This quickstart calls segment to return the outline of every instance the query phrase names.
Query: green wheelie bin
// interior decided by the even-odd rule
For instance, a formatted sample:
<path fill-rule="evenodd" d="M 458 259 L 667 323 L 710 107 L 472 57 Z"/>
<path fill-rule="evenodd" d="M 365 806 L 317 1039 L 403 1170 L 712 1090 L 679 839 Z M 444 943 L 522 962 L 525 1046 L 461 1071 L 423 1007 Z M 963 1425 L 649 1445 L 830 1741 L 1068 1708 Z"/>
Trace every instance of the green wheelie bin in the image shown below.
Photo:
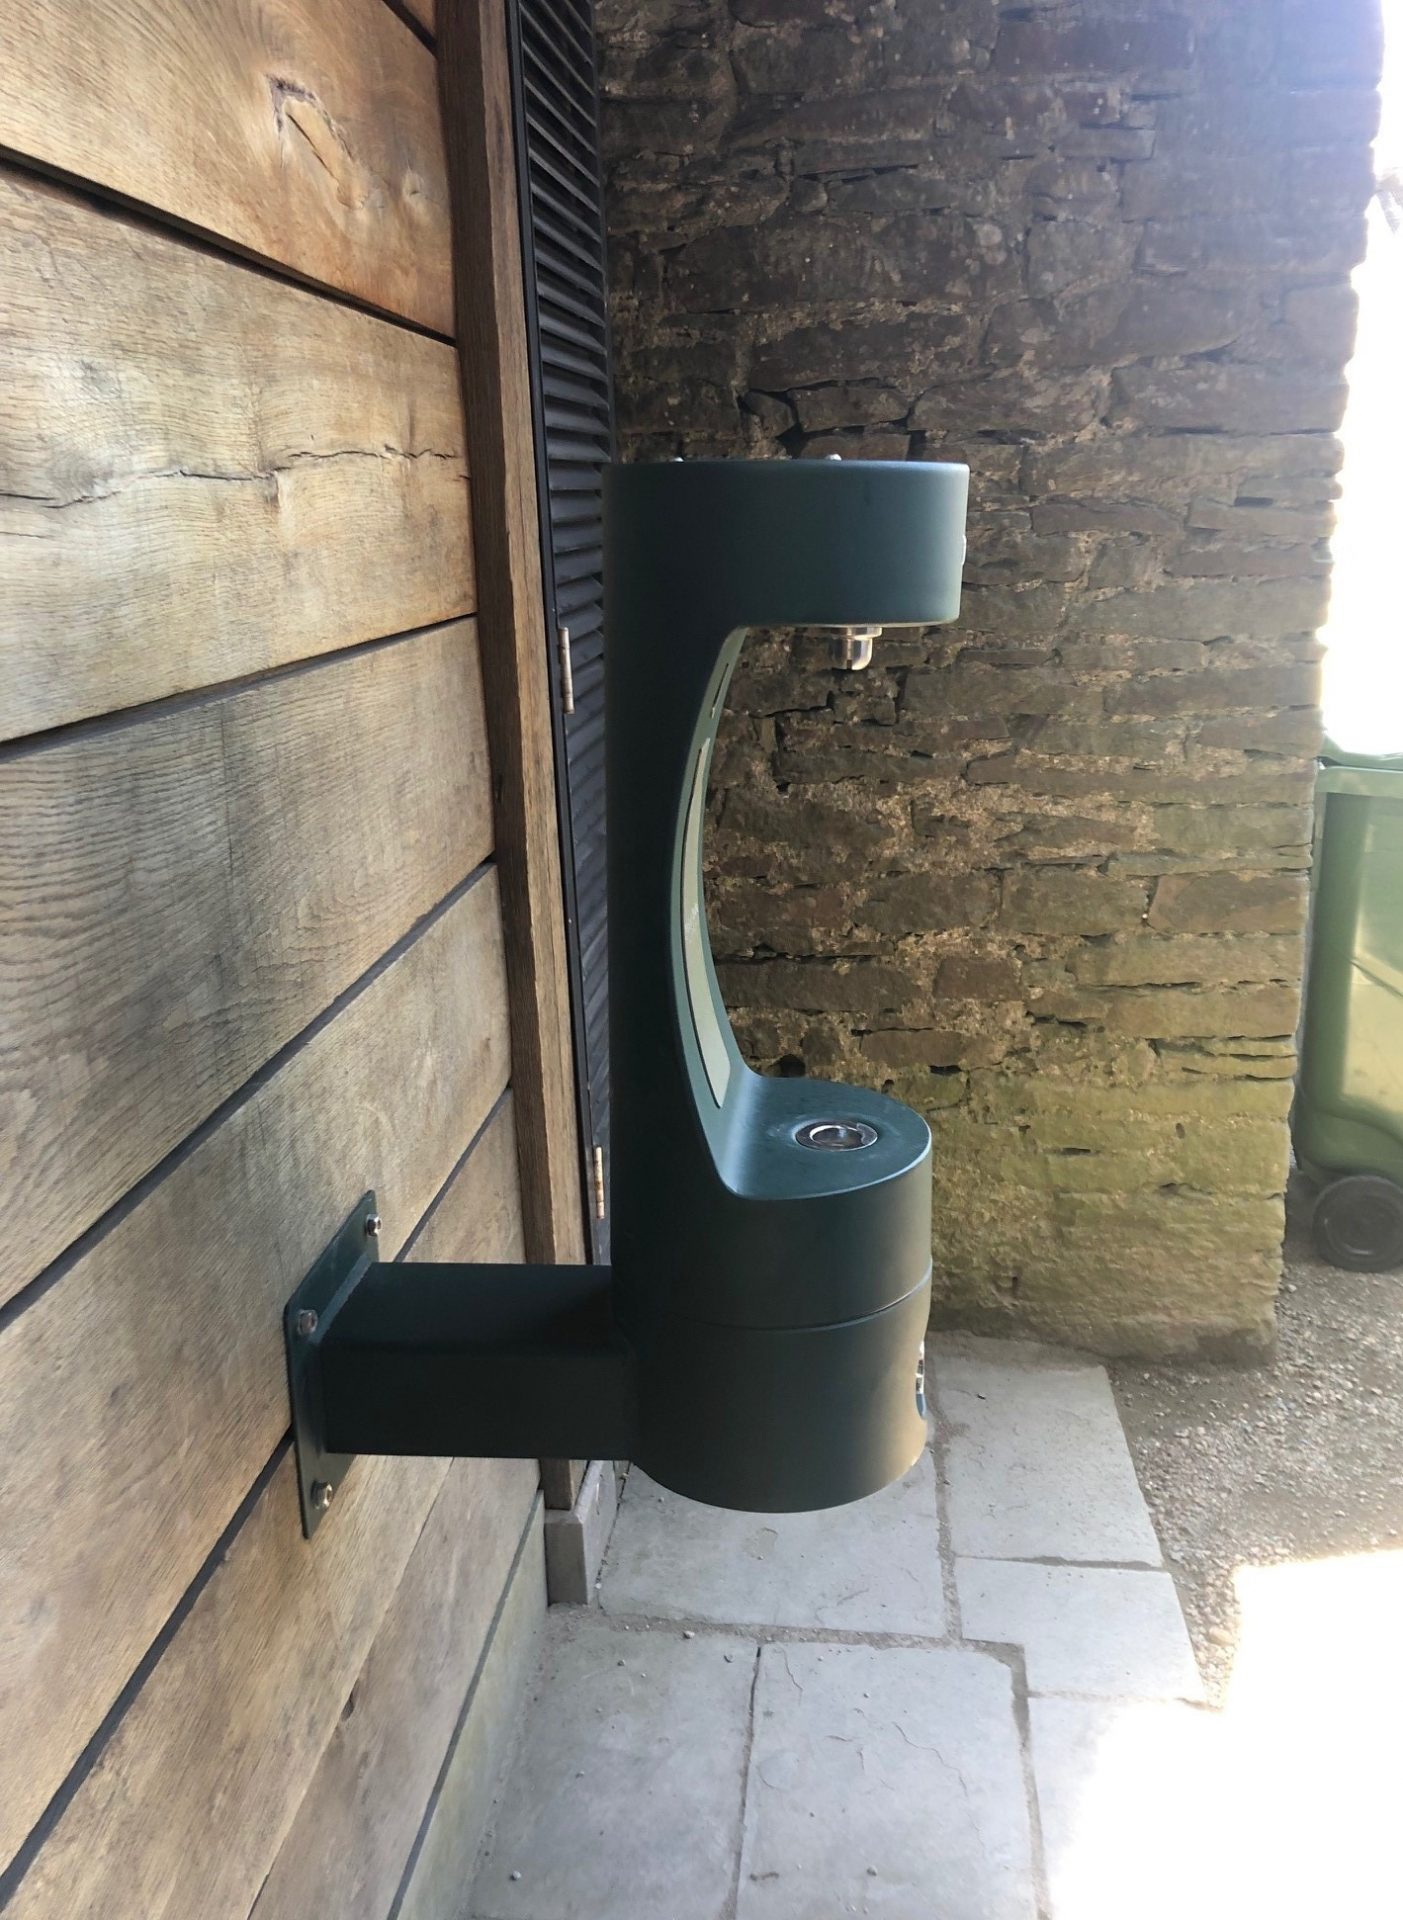
<path fill-rule="evenodd" d="M 1360 1272 L 1403 1267 L 1403 758 L 1358 759 L 1347 764 L 1323 762 L 1317 780 L 1308 961 L 1292 1130 L 1297 1163 L 1318 1185 L 1310 1225 L 1317 1250 L 1330 1264 Z"/>

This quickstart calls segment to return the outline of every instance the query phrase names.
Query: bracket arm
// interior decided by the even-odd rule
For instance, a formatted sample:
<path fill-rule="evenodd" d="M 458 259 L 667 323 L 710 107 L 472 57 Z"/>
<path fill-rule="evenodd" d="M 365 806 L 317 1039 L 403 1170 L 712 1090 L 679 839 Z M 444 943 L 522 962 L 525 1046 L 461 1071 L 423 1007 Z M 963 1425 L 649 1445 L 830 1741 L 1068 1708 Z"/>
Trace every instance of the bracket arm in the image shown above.
<path fill-rule="evenodd" d="M 331 1452 L 439 1456 L 629 1458 L 634 1436 L 633 1356 L 613 1322 L 608 1267 L 402 1263 L 374 1263 L 316 1338 L 324 1443 Z"/>
<path fill-rule="evenodd" d="M 358 1453 L 444 1457 L 549 1458 L 632 1458 L 637 1425 L 635 1356 L 614 1321 L 609 1267 L 502 1264 L 383 1262 L 376 1258 L 380 1224 L 374 1193 L 365 1194 L 284 1309 L 284 1329 L 303 1531 L 313 1536 L 353 1458 Z"/>

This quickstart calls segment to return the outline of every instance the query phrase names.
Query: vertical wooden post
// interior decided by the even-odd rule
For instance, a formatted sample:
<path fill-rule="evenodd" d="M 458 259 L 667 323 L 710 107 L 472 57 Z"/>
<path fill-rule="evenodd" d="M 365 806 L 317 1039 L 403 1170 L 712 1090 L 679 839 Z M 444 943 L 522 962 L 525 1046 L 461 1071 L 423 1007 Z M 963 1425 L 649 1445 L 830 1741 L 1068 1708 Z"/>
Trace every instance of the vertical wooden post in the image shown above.
<path fill-rule="evenodd" d="M 479 620 L 511 1005 L 512 1075 L 517 1121 L 526 1258 L 540 1263 L 582 1260 L 585 1242 L 544 605 L 509 60 L 502 0 L 438 0 L 437 39 L 452 218 L 456 312 L 476 549 Z"/>

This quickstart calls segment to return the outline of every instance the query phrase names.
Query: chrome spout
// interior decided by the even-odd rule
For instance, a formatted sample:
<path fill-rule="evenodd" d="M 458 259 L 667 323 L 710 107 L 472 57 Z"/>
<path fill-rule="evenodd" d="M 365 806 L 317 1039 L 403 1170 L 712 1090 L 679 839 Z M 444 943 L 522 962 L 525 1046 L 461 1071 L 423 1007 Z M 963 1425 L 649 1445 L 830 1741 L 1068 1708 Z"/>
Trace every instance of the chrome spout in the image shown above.
<path fill-rule="evenodd" d="M 882 632 L 881 625 L 845 626 L 834 630 L 832 642 L 834 664 L 837 668 L 850 671 L 862 671 L 872 663 L 875 642 Z"/>

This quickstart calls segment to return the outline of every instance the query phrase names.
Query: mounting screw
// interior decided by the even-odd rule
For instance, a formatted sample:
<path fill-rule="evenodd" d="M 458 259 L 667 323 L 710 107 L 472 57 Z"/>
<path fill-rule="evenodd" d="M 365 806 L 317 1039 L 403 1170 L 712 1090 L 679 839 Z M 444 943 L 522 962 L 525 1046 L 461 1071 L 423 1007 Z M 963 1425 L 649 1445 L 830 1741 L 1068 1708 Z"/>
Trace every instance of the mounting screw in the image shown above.
<path fill-rule="evenodd" d="M 317 1511 L 324 1512 L 330 1507 L 335 1493 L 334 1482 L 315 1481 L 311 1489 L 311 1503 Z"/>
<path fill-rule="evenodd" d="M 364 1225 L 364 1230 L 367 1236 L 374 1238 L 379 1236 L 382 1224 L 382 1217 L 377 1213 L 372 1213 L 365 1218 Z"/>
<path fill-rule="evenodd" d="M 318 1316 L 316 1312 L 310 1309 L 302 1309 L 297 1313 L 294 1323 L 294 1329 L 297 1336 L 304 1339 L 309 1338 L 316 1331 L 318 1324 Z"/>

